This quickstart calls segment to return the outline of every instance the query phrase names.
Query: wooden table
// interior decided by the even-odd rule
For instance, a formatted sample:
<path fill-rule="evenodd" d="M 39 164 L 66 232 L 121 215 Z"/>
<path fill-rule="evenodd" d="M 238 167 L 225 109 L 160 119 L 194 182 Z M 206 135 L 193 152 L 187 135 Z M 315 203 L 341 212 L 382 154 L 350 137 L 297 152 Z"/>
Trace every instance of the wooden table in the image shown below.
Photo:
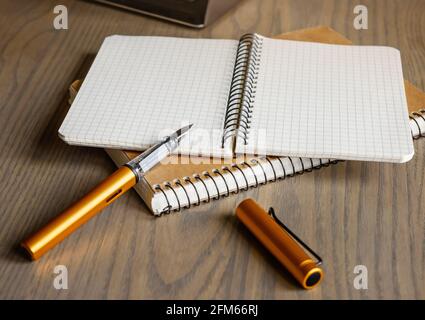
<path fill-rule="evenodd" d="M 122 299 L 192 298 L 325 299 L 425 298 L 425 207 L 425 140 L 415 141 L 416 155 L 410 163 L 401 165 L 353 162 L 347 162 L 260 188 L 178 214 L 154 218 L 133 190 L 111 206 L 38 262 L 30 263 L 17 250 L 18 242 L 44 224 L 114 170 L 114 164 L 101 149 L 68 146 L 57 137 L 57 130 L 67 111 L 67 88 L 73 80 L 84 76 L 104 37 L 111 34 L 151 35 L 220 38 L 237 38 L 247 32 L 257 32 L 268 36 L 315 25 L 329 25 L 358 44 L 390 45 L 401 48 L 405 77 L 421 89 L 425 89 L 425 0 L 361 0 L 369 9 L 369 30 L 356 31 L 353 27 L 353 8 L 359 1 L 331 0 L 244 1 L 212 25 L 202 30 L 191 29 L 86 1 L 61 0 L 69 11 L 69 29 L 57 31 L 53 27 L 53 9 L 58 1 L 2 0 L 0 4 L 0 260 L 0 298 L 75 299 L 79 298 Z M 266 206 L 271 205 L 284 214 L 284 221 L 324 257 L 326 277 L 321 286 L 311 291 L 301 290 L 280 266 L 235 219 L 232 213 L 238 202 L 248 196 L 253 197 Z M 355 265 L 365 265 L 368 269 L 368 290 L 356 290 L 353 285 Z M 68 270 L 68 290 L 56 290 L 53 285 L 55 265 L 65 265 Z"/>

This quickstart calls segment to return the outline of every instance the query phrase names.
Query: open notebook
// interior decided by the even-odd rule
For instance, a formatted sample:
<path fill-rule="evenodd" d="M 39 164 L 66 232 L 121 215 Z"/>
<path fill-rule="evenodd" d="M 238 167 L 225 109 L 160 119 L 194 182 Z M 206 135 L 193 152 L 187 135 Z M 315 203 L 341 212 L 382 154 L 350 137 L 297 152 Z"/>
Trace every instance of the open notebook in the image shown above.
<path fill-rule="evenodd" d="M 138 193 L 154 214 L 160 214 L 165 212 L 176 211 L 226 196 L 236 192 L 242 192 L 248 187 L 255 187 L 265 183 L 285 178 L 325 166 L 333 162 L 329 159 L 313 159 L 294 157 L 275 157 L 244 159 L 232 159 L 222 160 L 218 163 L 207 163 L 196 164 L 190 163 L 189 158 L 184 156 L 174 156 L 170 164 L 160 164 L 151 170 L 135 188 Z M 405 86 L 410 115 L 411 134 L 415 139 L 425 135 L 425 94 L 405 80 Z M 317 27 L 290 32 L 276 37 L 278 38 L 331 43 L 350 44 L 351 42 L 335 31 L 327 27 Z M 117 165 L 122 165 L 139 153 L 114 149 L 110 149 L 106 151 Z M 70 88 L 70 103 L 74 98 L 80 86 L 81 81 L 76 81 Z M 177 162 L 181 164 L 171 164 Z"/>
<path fill-rule="evenodd" d="M 189 123 L 194 123 L 194 128 L 178 152 L 184 154 L 223 157 L 230 157 L 237 153 L 294 156 L 396 162 L 407 162 L 414 154 L 408 119 L 407 105 L 399 50 L 389 47 L 353 46 L 270 39 L 256 34 L 248 34 L 238 40 L 197 39 L 133 36 L 110 36 L 105 39 L 97 56 L 59 131 L 61 137 L 69 144 L 142 150 L 167 134 Z"/>

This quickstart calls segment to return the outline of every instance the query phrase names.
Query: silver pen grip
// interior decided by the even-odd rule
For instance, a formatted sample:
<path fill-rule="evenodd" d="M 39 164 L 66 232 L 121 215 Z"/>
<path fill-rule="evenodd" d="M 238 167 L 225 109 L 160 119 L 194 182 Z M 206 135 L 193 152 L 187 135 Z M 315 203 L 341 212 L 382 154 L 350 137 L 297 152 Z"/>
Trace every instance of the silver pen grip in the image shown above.
<path fill-rule="evenodd" d="M 145 173 L 160 162 L 165 158 L 169 156 L 172 151 L 178 146 L 178 142 L 174 139 L 168 137 L 161 142 L 153 146 L 126 164 L 135 174 L 138 182 L 142 178 Z"/>

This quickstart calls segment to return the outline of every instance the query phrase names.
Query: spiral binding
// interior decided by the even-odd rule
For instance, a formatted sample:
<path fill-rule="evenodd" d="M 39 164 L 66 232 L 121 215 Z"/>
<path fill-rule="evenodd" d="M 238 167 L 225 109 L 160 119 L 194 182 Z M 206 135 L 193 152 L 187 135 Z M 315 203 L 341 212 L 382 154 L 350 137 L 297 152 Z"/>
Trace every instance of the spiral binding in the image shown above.
<path fill-rule="evenodd" d="M 253 103 L 255 96 L 258 77 L 258 73 L 263 39 L 255 34 L 247 34 L 242 36 L 239 42 L 236 57 L 228 100 L 224 121 L 222 140 L 222 148 L 227 139 L 238 136 L 244 140 L 244 144 L 247 144 L 248 135 L 251 121 Z"/>
<path fill-rule="evenodd" d="M 213 169 L 211 173 L 206 171 L 201 174 L 194 174 L 193 177 L 183 177 L 184 184 L 178 178 L 172 182 L 167 181 L 163 183 L 164 188 L 159 185 L 155 185 L 154 189 L 164 195 L 167 205 L 159 214 L 170 213 L 172 208 L 170 194 L 167 197 L 166 189 L 172 189 L 172 197 L 176 197 L 177 208 L 172 211 L 179 212 L 192 206 L 198 206 L 202 203 L 208 203 L 212 200 L 216 200 L 227 197 L 231 194 L 234 194 L 269 183 L 281 180 L 308 172 L 340 162 L 341 160 L 319 159 L 319 165 L 313 165 L 313 159 L 294 157 L 287 157 L 292 168 L 292 172 L 288 173 L 281 158 L 277 157 L 266 157 L 259 159 L 251 159 L 249 163 L 245 161 L 237 164 L 232 164 L 231 167 L 223 167 L 220 169 Z M 215 187 L 217 196 L 212 197 L 210 191 L 205 182 L 206 179 L 210 179 Z M 187 205 L 182 206 L 182 200 L 178 195 L 175 188 L 181 188 L 186 196 Z M 249 186 L 248 180 L 244 171 L 249 169 L 255 180 L 255 185 Z M 197 197 L 196 203 L 194 205 L 189 196 L 189 188 L 193 188 Z M 220 196 L 220 191 L 217 182 L 221 179 L 226 188 L 226 192 Z M 265 166 L 269 166 L 273 173 L 273 179 L 267 179 Z M 260 183 L 257 174 L 254 169 L 257 165 L 260 170 L 264 180 L 265 181 Z M 232 179 L 236 186 L 236 190 L 231 192 L 228 183 L 228 179 Z M 204 188 L 208 199 L 201 201 L 200 188 Z M 277 177 L 276 165 L 281 167 L 284 176 Z M 243 182 L 239 181 L 235 176 L 235 171 L 239 171 L 243 177 Z M 301 171 L 295 172 L 295 164 L 297 160 L 301 165 Z M 197 186 L 196 181 L 203 182 Z M 277 163 L 272 161 L 278 159 Z M 227 173 L 228 178 L 224 177 Z"/>
<path fill-rule="evenodd" d="M 418 135 L 416 137 L 413 133 L 413 130 L 412 133 L 413 139 L 418 139 L 422 137 L 425 137 L 425 129 L 423 129 L 420 125 L 420 121 L 422 121 L 424 125 L 424 128 L 425 128 L 425 109 L 422 109 L 416 112 L 412 112 L 409 116 L 409 117 L 414 123 L 417 127 L 418 131 Z"/>

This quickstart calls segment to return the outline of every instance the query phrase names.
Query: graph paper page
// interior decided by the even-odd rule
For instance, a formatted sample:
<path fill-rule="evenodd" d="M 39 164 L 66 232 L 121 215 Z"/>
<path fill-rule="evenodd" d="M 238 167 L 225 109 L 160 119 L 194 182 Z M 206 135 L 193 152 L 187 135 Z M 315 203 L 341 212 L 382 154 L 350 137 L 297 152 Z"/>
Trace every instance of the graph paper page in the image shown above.
<path fill-rule="evenodd" d="M 68 143 L 81 145 L 141 150 L 157 142 L 159 138 L 189 123 L 194 123 L 189 139 L 181 149 L 182 153 L 193 153 L 205 155 L 231 155 L 231 146 L 221 149 L 221 137 L 228 94 L 231 82 L 238 41 L 230 40 L 195 39 L 160 37 L 122 36 L 110 36 L 105 39 L 100 50 L 59 131 L 60 136 Z"/>
<path fill-rule="evenodd" d="M 390 47 L 354 46 L 333 45 L 263 38 L 256 94 L 252 108 L 252 122 L 246 147 L 243 139 L 238 139 L 236 151 L 240 152 L 307 157 L 398 162 L 408 161 L 414 154 L 412 139 L 409 127 L 407 106 L 399 51 Z"/>

